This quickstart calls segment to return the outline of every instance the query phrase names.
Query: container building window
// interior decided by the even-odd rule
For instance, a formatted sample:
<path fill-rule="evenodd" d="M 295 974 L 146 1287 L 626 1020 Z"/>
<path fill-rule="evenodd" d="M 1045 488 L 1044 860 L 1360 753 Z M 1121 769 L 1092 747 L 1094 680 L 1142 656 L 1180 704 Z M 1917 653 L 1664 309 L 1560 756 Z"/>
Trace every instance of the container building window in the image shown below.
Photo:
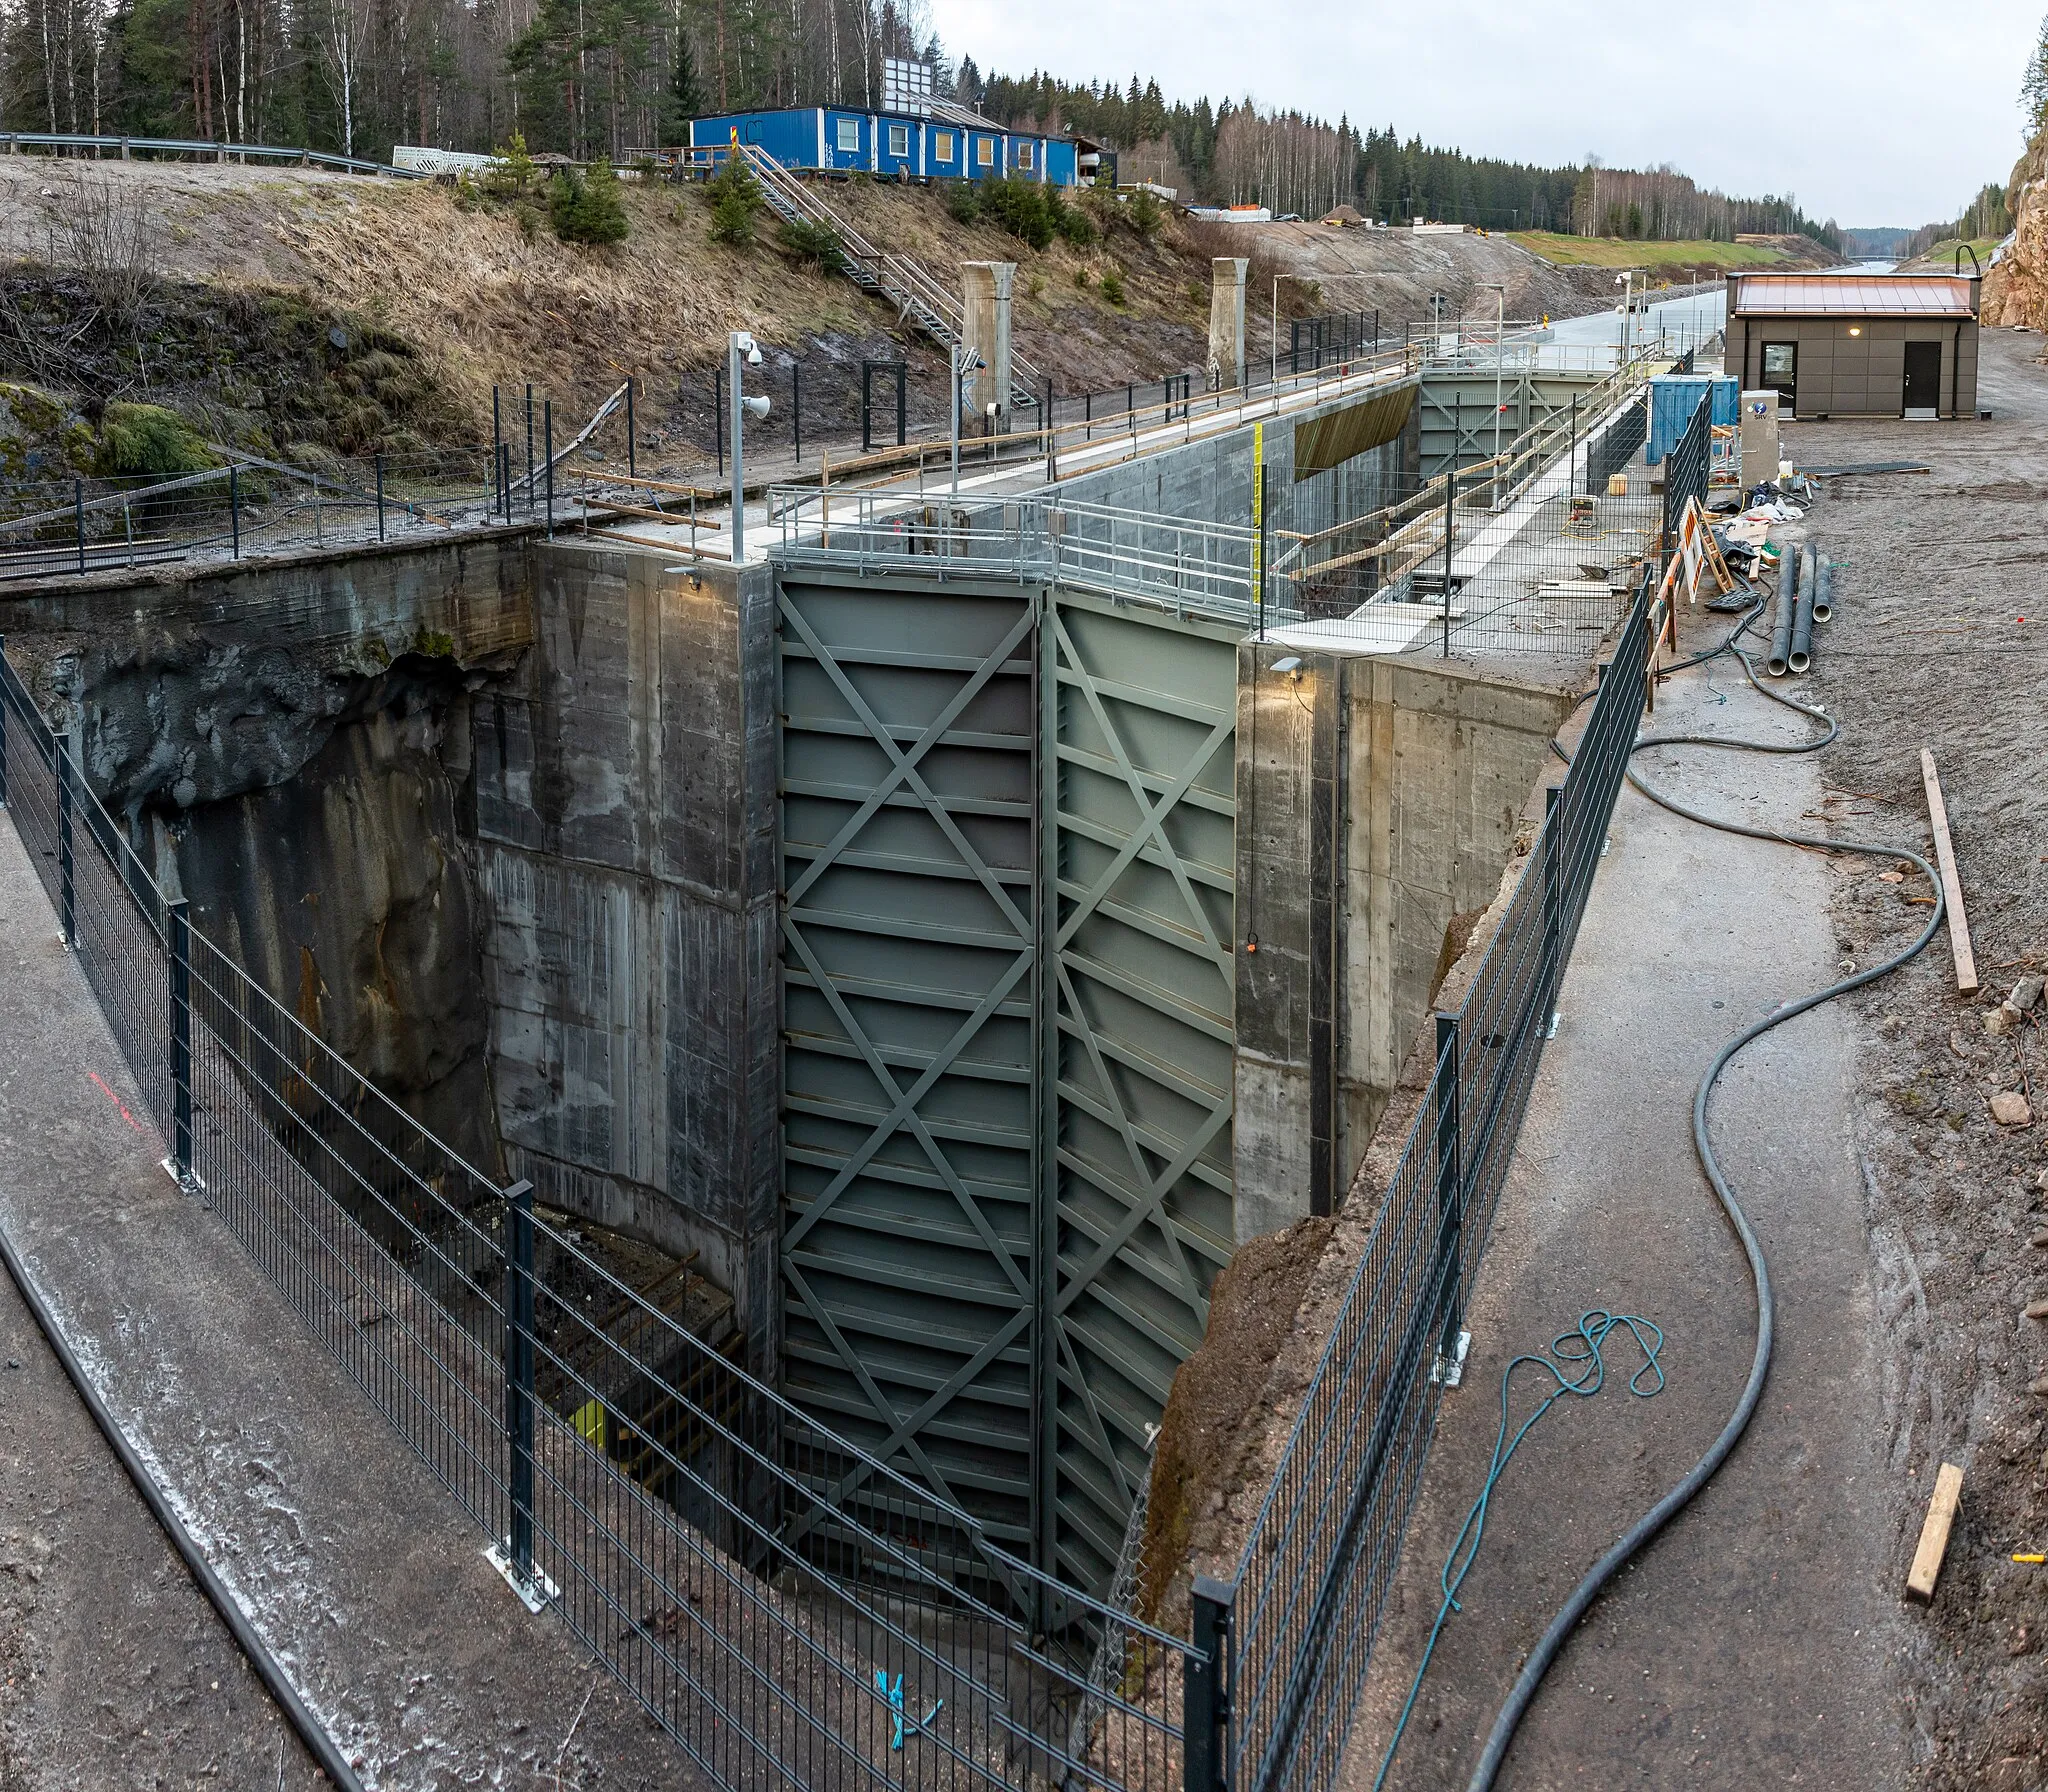
<path fill-rule="evenodd" d="M 858 119 L 841 117 L 835 121 L 837 149 L 841 151 L 858 151 L 860 144 L 860 128 Z"/>
<path fill-rule="evenodd" d="M 984 137 L 976 141 L 976 160 L 979 165 L 985 167 L 993 167 L 995 159 L 995 145 L 993 139 Z"/>
<path fill-rule="evenodd" d="M 933 143 L 933 160 L 943 163 L 951 162 L 955 155 L 955 134 L 947 129 L 934 132 Z"/>
<path fill-rule="evenodd" d="M 909 153 L 909 126 L 901 124 L 891 124 L 889 128 L 888 143 L 888 153 L 893 157 L 907 157 Z"/>
<path fill-rule="evenodd" d="M 1017 165 L 1020 170 L 1030 170 L 1033 166 L 1034 145 L 1029 142 L 1019 142 L 1016 146 L 1016 157 Z"/>

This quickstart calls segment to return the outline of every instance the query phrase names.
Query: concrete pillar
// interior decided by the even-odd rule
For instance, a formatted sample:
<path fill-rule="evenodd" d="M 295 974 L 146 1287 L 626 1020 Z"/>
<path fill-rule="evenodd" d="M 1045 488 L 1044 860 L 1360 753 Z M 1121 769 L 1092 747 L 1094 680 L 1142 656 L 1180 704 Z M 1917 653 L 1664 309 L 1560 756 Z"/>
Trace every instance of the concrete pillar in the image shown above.
<path fill-rule="evenodd" d="M 1212 304 L 1209 331 L 1208 371 L 1211 390 L 1234 390 L 1244 386 L 1246 367 L 1245 299 L 1248 258 L 1215 257 L 1212 261 Z"/>
<path fill-rule="evenodd" d="M 1575 692 L 1438 662 L 1314 652 L 1249 640 L 1240 648 L 1237 726 L 1237 930 L 1234 1162 L 1238 1243 L 1341 1204 L 1444 976 L 1475 922 L 1494 898 L 1555 731 L 1570 711 Z"/>
<path fill-rule="evenodd" d="M 993 262 L 963 262 L 963 341 L 978 352 L 985 365 L 965 382 L 966 400 L 963 435 L 978 435 L 985 426 L 990 403 L 997 406 L 995 426 L 998 433 L 1008 432 L 1011 424 L 1011 371 L 1012 293 L 1016 264 Z"/>

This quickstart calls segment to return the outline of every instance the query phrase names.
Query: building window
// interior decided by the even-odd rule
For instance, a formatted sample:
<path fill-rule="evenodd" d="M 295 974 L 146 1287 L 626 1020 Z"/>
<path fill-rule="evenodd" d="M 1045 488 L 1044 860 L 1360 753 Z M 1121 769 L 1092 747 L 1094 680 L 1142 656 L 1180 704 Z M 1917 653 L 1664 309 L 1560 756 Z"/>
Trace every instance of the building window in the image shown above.
<path fill-rule="evenodd" d="M 836 131 L 836 146 L 839 151 L 857 152 L 860 146 L 860 128 L 858 119 L 841 117 L 835 121 Z"/>
<path fill-rule="evenodd" d="M 941 130 L 934 133 L 933 144 L 933 160 L 944 163 L 953 161 L 955 153 L 955 135 L 952 131 Z"/>
<path fill-rule="evenodd" d="M 984 137 L 976 141 L 976 159 L 979 166 L 986 167 L 993 167 L 995 159 L 995 145 L 993 139 Z"/>
<path fill-rule="evenodd" d="M 909 126 L 900 124 L 893 124 L 889 126 L 888 145 L 888 153 L 893 157 L 907 157 L 909 153 Z"/>
<path fill-rule="evenodd" d="M 1030 170 L 1033 166 L 1034 145 L 1029 142 L 1019 142 L 1016 146 L 1016 165 L 1021 170 Z"/>

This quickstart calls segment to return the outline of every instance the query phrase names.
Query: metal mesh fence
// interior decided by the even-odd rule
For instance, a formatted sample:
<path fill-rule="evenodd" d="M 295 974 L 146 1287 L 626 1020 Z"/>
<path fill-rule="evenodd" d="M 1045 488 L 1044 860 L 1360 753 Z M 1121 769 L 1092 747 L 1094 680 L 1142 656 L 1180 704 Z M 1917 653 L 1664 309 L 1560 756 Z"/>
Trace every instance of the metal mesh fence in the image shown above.
<path fill-rule="evenodd" d="M 1216 1699 L 1187 1713 L 1189 1758 L 1218 1765 L 1204 1784 L 1261 1792 L 1332 1786 L 1423 1469 L 1444 1371 L 1456 1358 L 1462 1316 L 1510 1159 L 1644 701 L 1653 624 L 1650 580 L 1641 583 L 1566 781 L 1551 794 L 1548 813 L 1461 1012 L 1438 1016 L 1436 1061 L 1408 1139 L 1230 1586 L 1197 1586 L 1195 1638 L 1221 1637 L 1228 1666 Z"/>
<path fill-rule="evenodd" d="M 364 1392 L 492 1540 L 501 1564 L 537 1610 L 550 1605 L 717 1784 L 729 1787 L 1093 1787 L 1163 1792 L 1182 1783 L 1180 1707 L 1189 1647 L 1048 1578 L 991 1546 L 973 1522 L 791 1407 L 691 1327 L 683 1276 L 631 1286 L 533 1207 L 530 1189 L 501 1190 L 360 1077 L 189 924 L 183 903 L 166 900 L 0 653 L 0 793 L 171 1151 L 165 1167 L 212 1210 Z"/>
<path fill-rule="evenodd" d="M 0 483 L 0 582 L 252 554 L 422 538 L 504 522 L 538 520 L 541 500 L 504 457 L 486 445 L 349 459 L 325 457 L 317 468 L 247 461 L 171 477 L 79 477 L 53 481 Z"/>

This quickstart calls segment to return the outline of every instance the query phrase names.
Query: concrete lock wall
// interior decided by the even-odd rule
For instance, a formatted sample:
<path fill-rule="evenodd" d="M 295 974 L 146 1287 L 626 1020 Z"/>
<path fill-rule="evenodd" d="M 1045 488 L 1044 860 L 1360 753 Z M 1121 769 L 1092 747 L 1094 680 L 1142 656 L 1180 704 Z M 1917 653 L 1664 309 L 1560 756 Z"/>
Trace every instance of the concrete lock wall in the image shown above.
<path fill-rule="evenodd" d="M 1452 922 L 1490 903 L 1550 741 L 1571 710 L 1574 693 L 1428 659 L 1312 653 L 1248 640 L 1239 657 L 1235 1126 L 1236 1234 L 1240 1243 L 1339 1204 L 1397 1080 L 1403 1056 L 1434 995 Z M 1283 657 L 1301 661 L 1290 674 L 1271 669 Z"/>
<path fill-rule="evenodd" d="M 1211 390 L 1232 390 L 1244 387 L 1246 370 L 1245 309 L 1248 258 L 1217 257 L 1212 259 L 1212 291 L 1207 368 Z"/>
<path fill-rule="evenodd" d="M 1267 470 L 1270 525 L 1276 533 L 1276 558 L 1283 545 L 1278 532 L 1323 529 L 1342 519 L 1368 514 L 1405 494 L 1417 464 L 1419 440 L 1417 415 L 1395 440 L 1297 482 L 1294 476 L 1294 436 L 1298 425 L 1371 399 L 1356 392 L 1267 425 L 1257 436 L 1250 424 L 1061 480 L 1050 492 L 1067 503 L 1098 506 L 1152 518 L 1250 528 L 1259 456 Z M 1118 543 L 1171 561 L 1177 545 L 1190 545 L 1184 533 L 1133 521 L 1118 536 Z M 1238 571 L 1248 571 L 1248 552 L 1238 549 Z"/>
<path fill-rule="evenodd" d="M 1012 293 L 1016 264 L 993 262 L 963 262 L 963 344 L 977 351 L 984 365 L 967 379 L 964 427 L 983 427 L 995 405 L 995 429 L 1004 433 L 1010 428 L 1012 380 Z"/>
<path fill-rule="evenodd" d="M 513 686 L 481 696 L 474 712 L 477 849 L 499 1117 L 511 1169 L 532 1179 L 541 1200 L 644 1237 L 673 1252 L 698 1251 L 702 1272 L 732 1294 L 753 1369 L 773 1375 L 778 1359 L 776 1248 L 778 1194 L 773 590 L 767 566 L 668 571 L 659 557 L 556 541 L 536 551 L 535 645 Z"/>

